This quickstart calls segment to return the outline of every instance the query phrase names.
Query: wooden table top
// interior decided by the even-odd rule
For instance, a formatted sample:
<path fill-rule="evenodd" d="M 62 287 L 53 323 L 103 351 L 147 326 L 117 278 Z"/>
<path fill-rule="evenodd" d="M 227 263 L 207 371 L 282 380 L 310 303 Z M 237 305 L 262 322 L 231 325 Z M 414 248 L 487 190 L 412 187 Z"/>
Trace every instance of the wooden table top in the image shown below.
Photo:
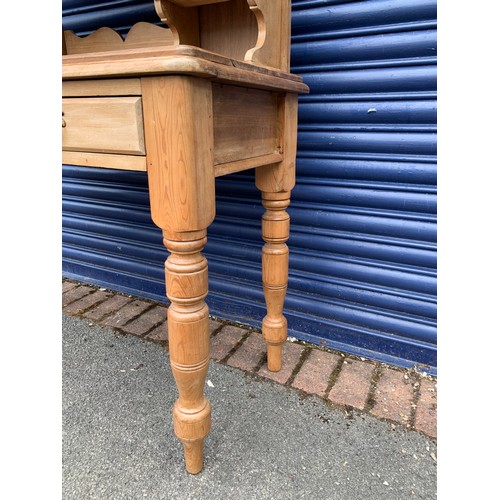
<path fill-rule="evenodd" d="M 66 55 L 62 56 L 62 80 L 98 78 L 110 78 L 130 76 L 143 76 L 163 74 L 187 74 L 212 79 L 216 81 L 246 84 L 258 88 L 282 90 L 299 93 L 308 93 L 308 87 L 303 83 L 301 77 L 293 74 L 228 58 L 199 48 L 187 45 L 161 47 L 151 47 Z"/>

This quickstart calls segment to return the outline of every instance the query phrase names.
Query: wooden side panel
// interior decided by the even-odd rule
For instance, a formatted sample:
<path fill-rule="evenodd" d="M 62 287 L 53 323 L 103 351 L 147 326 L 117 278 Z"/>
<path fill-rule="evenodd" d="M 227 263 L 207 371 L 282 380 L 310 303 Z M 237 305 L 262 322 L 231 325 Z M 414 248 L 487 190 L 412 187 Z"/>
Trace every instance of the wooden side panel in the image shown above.
<path fill-rule="evenodd" d="M 65 125 L 62 129 L 62 149 L 68 151 L 82 151 L 104 153 L 112 153 L 138 155 L 144 155 L 145 151 L 141 97 L 111 97 L 109 98 L 64 98 L 62 108 Z"/>
<path fill-rule="evenodd" d="M 163 22 L 170 27 L 173 37 L 173 41 L 175 45 L 183 44 L 187 45 L 200 46 L 199 12 L 197 7 L 185 8 L 187 7 L 167 0 L 154 0 L 155 8 L 158 15 Z"/>
<path fill-rule="evenodd" d="M 277 68 L 283 71 L 290 71 L 290 46 L 291 24 L 291 0 L 247 0 L 258 21 L 258 29 L 259 35 L 257 45 L 246 53 L 245 60 L 260 65 Z"/>
<path fill-rule="evenodd" d="M 266 155 L 280 153 L 279 143 L 278 106 L 278 94 L 274 92 L 213 83 L 214 136 L 214 159 L 215 165 Z"/>
<path fill-rule="evenodd" d="M 258 30 L 257 21 L 255 16 L 250 9 L 247 0 L 232 0 L 231 2 L 203 6 L 199 8 L 200 26 L 200 47 L 206 50 L 232 58 L 243 61 L 248 50 L 256 45 L 258 36 Z"/>

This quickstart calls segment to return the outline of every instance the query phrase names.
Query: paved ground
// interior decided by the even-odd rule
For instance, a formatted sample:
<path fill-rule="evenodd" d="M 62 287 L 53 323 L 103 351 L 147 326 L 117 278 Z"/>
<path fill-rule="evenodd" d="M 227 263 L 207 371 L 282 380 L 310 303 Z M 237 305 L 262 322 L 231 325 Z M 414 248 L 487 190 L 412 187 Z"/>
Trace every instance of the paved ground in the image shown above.
<path fill-rule="evenodd" d="M 327 349 L 292 341 L 284 343 L 283 366 L 279 373 L 269 372 L 266 368 L 266 348 L 261 333 L 244 326 L 232 324 L 214 317 L 210 321 L 211 345 L 211 358 L 218 363 L 240 369 L 257 378 L 265 378 L 294 389 L 304 396 L 318 396 L 329 406 L 347 414 L 355 412 L 367 414 L 434 438 L 437 434 L 437 379 L 417 369 L 401 369 L 393 366 Z M 66 313 L 84 318 L 95 324 L 111 327 L 122 334 L 136 336 L 149 341 L 158 343 L 168 350 L 168 337 L 165 305 L 70 280 L 63 280 L 62 306 Z"/>
<path fill-rule="evenodd" d="M 327 398 L 308 394 L 290 383 L 291 377 L 283 384 L 222 362 L 211 361 L 206 389 L 213 408 L 213 426 L 205 446 L 205 469 L 194 477 L 185 472 L 181 446 L 173 434 L 171 409 L 177 395 L 166 354 L 161 344 L 137 336 L 120 334 L 116 328 L 100 325 L 82 315 L 72 316 L 63 312 L 63 499 L 69 499 L 226 499 L 379 499 L 436 498 L 436 440 L 405 425 L 381 419 L 371 414 L 331 404 Z M 238 351 L 233 348 L 233 354 L 222 358 L 228 360 Z M 67 307 L 79 299 L 64 302 Z M 135 319 L 130 318 L 123 324 L 131 324 Z"/>

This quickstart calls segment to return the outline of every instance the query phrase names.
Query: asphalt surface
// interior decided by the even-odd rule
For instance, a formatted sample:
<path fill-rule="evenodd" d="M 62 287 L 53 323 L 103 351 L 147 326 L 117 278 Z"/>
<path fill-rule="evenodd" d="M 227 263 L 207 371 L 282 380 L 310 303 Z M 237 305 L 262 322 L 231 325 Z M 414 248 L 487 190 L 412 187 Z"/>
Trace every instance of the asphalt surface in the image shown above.
<path fill-rule="evenodd" d="M 436 499 L 436 444 L 423 435 L 363 414 L 352 414 L 330 407 L 320 398 L 302 396 L 296 391 L 267 380 L 261 380 L 227 366 L 211 362 L 205 391 L 212 404 L 212 430 L 205 442 L 205 467 L 199 475 L 185 473 L 182 447 L 173 433 L 171 410 L 177 395 L 167 356 L 159 345 L 130 336 L 122 336 L 109 329 L 90 324 L 85 320 L 63 314 L 63 430 L 62 455 L 63 499 L 130 499 L 235 500 L 328 499 L 356 500 L 361 499 Z"/>

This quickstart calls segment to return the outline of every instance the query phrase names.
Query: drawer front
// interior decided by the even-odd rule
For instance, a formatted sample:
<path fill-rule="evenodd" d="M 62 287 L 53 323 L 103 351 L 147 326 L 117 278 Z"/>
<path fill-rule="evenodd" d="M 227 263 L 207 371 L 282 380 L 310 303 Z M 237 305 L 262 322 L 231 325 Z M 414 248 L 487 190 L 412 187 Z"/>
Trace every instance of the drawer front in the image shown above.
<path fill-rule="evenodd" d="M 67 151 L 72 151 L 134 155 L 145 155 L 142 107 L 141 97 L 111 97 L 97 98 L 93 97 L 71 98 L 63 98 L 62 105 L 63 118 L 62 137 L 62 150 Z"/>

